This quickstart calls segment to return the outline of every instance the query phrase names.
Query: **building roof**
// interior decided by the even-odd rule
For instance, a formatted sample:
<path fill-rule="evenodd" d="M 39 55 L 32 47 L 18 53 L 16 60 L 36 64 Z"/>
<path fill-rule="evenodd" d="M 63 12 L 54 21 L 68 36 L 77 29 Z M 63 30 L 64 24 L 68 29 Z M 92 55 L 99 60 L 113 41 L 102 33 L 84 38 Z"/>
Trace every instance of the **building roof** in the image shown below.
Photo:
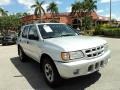
<path fill-rule="evenodd" d="M 59 13 L 54 15 L 55 20 L 56 19 L 58 19 L 64 22 L 61 23 L 67 23 L 67 24 L 71 23 L 71 20 L 69 20 L 75 18 L 78 16 L 74 16 L 67 12 L 63 13 Z M 31 15 L 27 15 L 29 16 L 22 17 L 21 20 L 23 23 L 35 21 L 40 20 L 40 17 L 39 16 Z M 93 20 L 102 21 L 107 21 L 110 19 L 107 17 L 97 15 L 97 13 L 96 12 L 92 12 L 91 15 Z M 52 15 L 50 13 L 46 13 L 46 14 L 42 16 L 42 20 L 45 20 L 52 19 Z"/>
<path fill-rule="evenodd" d="M 103 21 L 109 21 L 111 19 L 108 17 L 98 15 L 98 20 Z"/>

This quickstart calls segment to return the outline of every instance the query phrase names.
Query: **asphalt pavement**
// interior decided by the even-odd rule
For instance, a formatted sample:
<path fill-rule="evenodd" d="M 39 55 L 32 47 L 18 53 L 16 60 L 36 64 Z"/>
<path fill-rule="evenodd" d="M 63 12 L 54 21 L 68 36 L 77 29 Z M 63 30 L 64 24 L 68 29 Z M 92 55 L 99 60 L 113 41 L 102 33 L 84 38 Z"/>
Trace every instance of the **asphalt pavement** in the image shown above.
<path fill-rule="evenodd" d="M 17 47 L 16 45 L 2 46 L 0 44 L 0 90 L 34 90 L 32 89 L 41 90 L 120 90 L 120 39 L 114 38 L 103 38 L 106 39 L 108 42 L 109 46 L 111 50 L 111 59 L 107 66 L 99 71 L 100 72 L 89 75 L 71 79 L 65 80 L 63 82 L 59 87 L 55 88 L 54 89 L 49 87 L 44 80 L 43 77 L 42 73 L 40 71 L 39 65 L 37 62 L 30 60 L 29 61 L 25 63 L 21 63 L 17 54 Z"/>

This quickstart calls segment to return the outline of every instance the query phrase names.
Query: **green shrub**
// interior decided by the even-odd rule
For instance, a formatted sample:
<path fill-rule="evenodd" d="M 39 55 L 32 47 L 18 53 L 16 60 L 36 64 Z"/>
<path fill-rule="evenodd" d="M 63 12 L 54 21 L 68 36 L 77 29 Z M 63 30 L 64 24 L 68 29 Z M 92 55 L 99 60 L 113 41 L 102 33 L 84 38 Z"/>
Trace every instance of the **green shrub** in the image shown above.
<path fill-rule="evenodd" d="M 95 30 L 94 35 L 101 35 L 113 37 L 120 37 L 120 28 L 116 28 L 118 29 L 107 29 Z"/>
<path fill-rule="evenodd" d="M 103 33 L 103 31 L 101 29 L 101 25 L 97 25 L 96 27 L 95 25 L 95 31 L 92 33 L 95 35 L 102 35 Z"/>
<path fill-rule="evenodd" d="M 84 31 L 84 34 L 87 35 L 91 36 L 94 35 L 95 30 L 94 29 L 92 30 L 88 30 Z"/>
<path fill-rule="evenodd" d="M 110 28 L 111 27 L 110 24 L 103 24 L 99 26 L 101 26 L 101 28 Z"/>

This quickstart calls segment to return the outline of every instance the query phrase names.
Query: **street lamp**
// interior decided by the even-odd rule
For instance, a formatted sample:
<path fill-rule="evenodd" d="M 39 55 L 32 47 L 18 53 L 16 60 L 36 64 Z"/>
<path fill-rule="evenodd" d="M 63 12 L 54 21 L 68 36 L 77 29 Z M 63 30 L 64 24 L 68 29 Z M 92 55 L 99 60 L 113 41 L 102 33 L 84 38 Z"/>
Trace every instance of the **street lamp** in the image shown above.
<path fill-rule="evenodd" d="M 111 24 L 111 0 L 110 1 L 110 26 Z"/>

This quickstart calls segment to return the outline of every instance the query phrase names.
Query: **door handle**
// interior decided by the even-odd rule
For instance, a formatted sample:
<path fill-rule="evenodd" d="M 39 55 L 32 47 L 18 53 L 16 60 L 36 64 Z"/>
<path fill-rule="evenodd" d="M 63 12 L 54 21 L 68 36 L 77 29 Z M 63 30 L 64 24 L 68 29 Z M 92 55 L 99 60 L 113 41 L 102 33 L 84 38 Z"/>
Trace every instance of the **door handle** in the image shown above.
<path fill-rule="evenodd" d="M 27 41 L 27 44 L 29 44 L 29 41 Z"/>

